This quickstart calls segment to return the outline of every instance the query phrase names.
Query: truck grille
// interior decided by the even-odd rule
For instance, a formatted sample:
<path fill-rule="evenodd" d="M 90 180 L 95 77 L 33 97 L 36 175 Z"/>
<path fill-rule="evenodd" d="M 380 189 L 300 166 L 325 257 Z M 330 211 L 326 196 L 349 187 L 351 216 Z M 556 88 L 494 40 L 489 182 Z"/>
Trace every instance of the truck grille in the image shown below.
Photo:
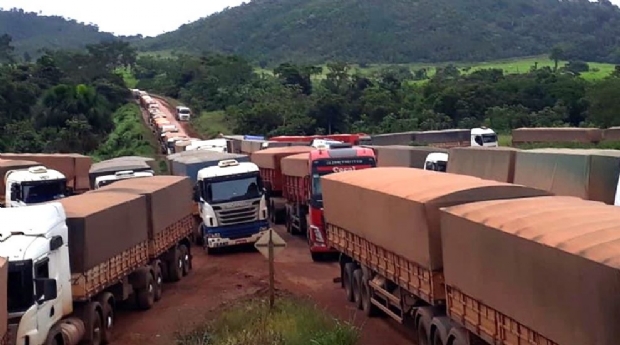
<path fill-rule="evenodd" d="M 251 203 L 248 203 L 242 206 L 225 208 L 221 206 L 213 206 L 217 219 L 219 226 L 225 226 L 244 223 L 253 222 L 258 220 L 260 200 L 257 200 Z"/>

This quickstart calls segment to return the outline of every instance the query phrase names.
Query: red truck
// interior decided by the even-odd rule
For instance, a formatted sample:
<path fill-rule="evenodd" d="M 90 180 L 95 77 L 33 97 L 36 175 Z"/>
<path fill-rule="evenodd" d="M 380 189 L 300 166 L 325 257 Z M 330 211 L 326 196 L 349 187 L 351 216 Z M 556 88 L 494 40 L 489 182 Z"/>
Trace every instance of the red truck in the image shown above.
<path fill-rule="evenodd" d="M 306 234 L 311 255 L 313 260 L 319 260 L 324 254 L 337 253 L 328 243 L 324 225 L 322 192 L 321 183 L 321 176 L 337 172 L 366 169 L 376 167 L 376 158 L 373 150 L 369 148 L 349 146 L 335 149 L 315 149 L 310 152 L 287 156 L 281 160 L 281 170 L 284 181 L 283 194 L 285 200 L 285 220 L 287 231 L 293 234 Z"/>
<path fill-rule="evenodd" d="M 285 157 L 301 153 L 308 153 L 314 149 L 309 146 L 289 146 L 285 147 L 276 147 L 260 150 L 251 154 L 251 161 L 259 167 L 261 177 L 266 191 L 270 220 L 276 224 L 284 223 L 284 201 L 282 191 L 283 182 L 281 168 L 281 160 Z"/>

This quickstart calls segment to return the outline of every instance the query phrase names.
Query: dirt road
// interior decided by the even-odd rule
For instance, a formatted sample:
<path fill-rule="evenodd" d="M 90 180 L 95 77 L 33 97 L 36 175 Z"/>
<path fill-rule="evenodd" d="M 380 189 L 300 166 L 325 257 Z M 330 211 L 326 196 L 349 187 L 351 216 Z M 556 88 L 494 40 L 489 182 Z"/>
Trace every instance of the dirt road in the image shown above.
<path fill-rule="evenodd" d="M 166 285 L 162 299 L 148 312 L 120 312 L 115 326 L 113 345 L 129 345 L 138 344 L 167 345 L 172 343 L 176 332 L 190 329 L 194 325 L 214 317 L 213 311 L 223 304 L 231 302 L 242 297 L 254 295 L 268 288 L 268 273 L 266 260 L 257 252 L 252 249 L 236 250 L 215 256 L 208 256 L 199 247 L 194 247 L 194 268 L 191 274 L 178 283 Z M 282 227 L 275 228 L 288 244 L 287 248 L 276 257 L 276 283 L 278 289 L 289 291 L 296 295 L 310 297 L 322 308 L 344 321 L 352 321 L 362 328 L 362 340 L 360 345 L 388 344 L 393 345 L 413 345 L 411 334 L 387 318 L 379 318 L 367 319 L 345 300 L 344 293 L 339 284 L 334 283 L 332 279 L 339 275 L 338 265 L 334 263 L 312 263 L 305 240 L 287 234 Z"/>
<path fill-rule="evenodd" d="M 193 138 L 204 139 L 204 137 L 195 131 L 191 126 L 190 122 L 181 121 L 177 121 L 175 117 L 175 107 L 170 104 L 162 97 L 151 94 L 151 97 L 159 104 L 159 108 L 161 112 L 165 114 L 166 118 L 173 124 L 179 128 L 179 133 L 182 133 L 187 136 Z"/>

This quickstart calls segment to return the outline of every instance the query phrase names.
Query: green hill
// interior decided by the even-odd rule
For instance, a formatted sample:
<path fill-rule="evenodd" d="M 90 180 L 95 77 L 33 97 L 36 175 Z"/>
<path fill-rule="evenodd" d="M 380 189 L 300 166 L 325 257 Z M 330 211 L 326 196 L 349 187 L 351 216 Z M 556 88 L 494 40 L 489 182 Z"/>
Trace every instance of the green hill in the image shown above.
<path fill-rule="evenodd" d="M 174 51 L 195 52 L 212 51 L 238 54 L 249 57 L 263 65 L 286 61 L 318 63 L 330 60 L 342 60 L 365 63 L 390 63 L 464 61 L 482 61 L 523 56 L 546 54 L 557 44 L 563 47 L 564 59 L 577 59 L 587 61 L 620 62 L 620 9 L 606 0 L 591 3 L 587 0 L 379 0 L 254 0 L 238 7 L 230 8 L 190 24 L 184 25 L 175 31 L 139 42 L 138 46 L 145 51 Z"/>
<path fill-rule="evenodd" d="M 38 51 L 43 48 L 54 49 L 78 49 L 83 47 L 88 44 L 98 43 L 103 40 L 110 40 L 115 38 L 111 33 L 100 32 L 97 26 L 80 23 L 74 20 L 68 20 L 58 16 L 40 16 L 35 13 L 31 13 L 18 9 L 0 11 L 0 35 L 7 34 L 13 38 L 12 44 L 15 48 L 16 54 L 20 56 L 25 52 L 32 56 L 36 56 Z"/>

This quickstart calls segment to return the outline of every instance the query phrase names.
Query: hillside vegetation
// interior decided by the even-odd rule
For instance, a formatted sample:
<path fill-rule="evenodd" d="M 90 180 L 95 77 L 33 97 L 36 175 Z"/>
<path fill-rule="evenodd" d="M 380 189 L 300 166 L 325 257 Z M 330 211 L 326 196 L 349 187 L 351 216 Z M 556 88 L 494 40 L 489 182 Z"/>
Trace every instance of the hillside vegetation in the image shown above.
<path fill-rule="evenodd" d="M 153 51 L 217 52 L 237 54 L 259 62 L 262 66 L 279 62 L 320 63 L 327 61 L 344 61 L 360 63 L 394 63 L 452 61 L 483 61 L 521 56 L 530 56 L 549 53 L 554 46 L 561 48 L 563 60 L 620 62 L 618 43 L 620 35 L 620 9 L 606 0 L 591 2 L 587 0 L 560 1 L 556 0 L 381 0 L 254 0 L 241 6 L 228 9 L 193 23 L 182 26 L 179 30 L 139 42 L 141 49 Z"/>
<path fill-rule="evenodd" d="M 0 129 L 2 133 L 0 140 L 0 151 L 5 152 L 22 152 L 27 153 L 50 152 L 93 154 L 97 156 L 108 157 L 118 154 L 137 154 L 149 152 L 141 138 L 143 127 L 136 127 L 140 119 L 137 107 L 126 105 L 132 98 L 121 76 L 111 72 L 117 68 L 134 64 L 136 53 L 125 42 L 110 42 L 88 46 L 86 52 L 55 51 L 46 53 L 35 62 L 0 65 Z M 12 58 L 10 45 L 0 45 L 0 61 Z"/>
<path fill-rule="evenodd" d="M 214 127 L 224 132 L 240 134 L 283 135 L 359 132 L 374 134 L 415 130 L 432 130 L 452 128 L 469 128 L 486 125 L 504 133 L 519 127 L 587 126 L 605 127 L 620 125 L 620 98 L 616 97 L 620 85 L 620 67 L 615 67 L 606 78 L 586 80 L 580 76 L 590 71 L 590 65 L 580 62 L 558 63 L 558 68 L 533 64 L 524 74 L 509 74 L 500 69 L 480 69 L 464 73 L 452 64 L 434 69 L 432 76 L 412 70 L 407 66 L 386 66 L 371 73 L 358 73 L 347 63 L 329 63 L 326 67 L 285 63 L 266 73 L 256 73 L 251 64 L 239 57 L 220 55 L 192 56 L 187 55 L 176 58 L 139 57 L 133 72 L 138 80 L 137 87 L 180 100 L 202 116 L 192 119 L 195 127 L 204 133 Z"/>
<path fill-rule="evenodd" d="M 57 16 L 41 16 L 35 13 L 27 12 L 20 9 L 14 9 L 0 11 L 0 36 L 7 33 L 12 39 L 12 45 L 14 46 L 17 58 L 23 58 L 25 54 L 27 59 L 41 55 L 38 51 L 44 48 L 53 50 L 62 49 L 83 49 L 86 45 L 98 43 L 103 40 L 111 40 L 115 38 L 111 33 L 100 32 L 97 26 L 78 22 L 74 20 L 70 20 Z"/>

